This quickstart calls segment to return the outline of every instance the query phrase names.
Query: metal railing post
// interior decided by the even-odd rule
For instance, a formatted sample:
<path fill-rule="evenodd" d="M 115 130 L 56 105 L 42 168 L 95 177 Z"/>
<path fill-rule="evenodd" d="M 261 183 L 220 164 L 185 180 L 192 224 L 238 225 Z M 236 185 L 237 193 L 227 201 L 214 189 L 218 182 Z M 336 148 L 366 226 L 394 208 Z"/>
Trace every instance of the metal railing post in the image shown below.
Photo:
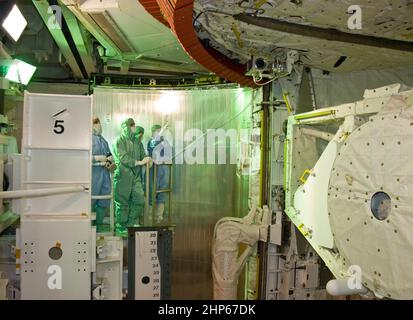
<path fill-rule="evenodd" d="M 150 170 L 150 165 L 148 162 L 146 165 L 145 171 L 146 169 L 145 178 L 145 195 L 146 195 L 145 199 L 145 203 L 144 222 L 144 226 L 148 226 L 149 224 L 147 220 L 149 219 L 149 182 L 150 176 L 149 178 Z"/>
<path fill-rule="evenodd" d="M 157 184 L 156 186 L 157 169 L 157 165 L 154 161 L 153 166 L 153 176 L 152 197 L 152 223 L 154 226 L 156 219 L 155 215 L 156 211 L 156 192 Z"/>
<path fill-rule="evenodd" d="M 173 167 L 171 163 L 169 166 L 169 191 L 170 189 L 169 195 L 169 199 L 168 216 L 168 224 L 171 225 L 172 225 L 173 221 L 172 220 L 172 189 L 173 191 L 172 184 L 172 173 L 173 175 L 172 169 Z"/>

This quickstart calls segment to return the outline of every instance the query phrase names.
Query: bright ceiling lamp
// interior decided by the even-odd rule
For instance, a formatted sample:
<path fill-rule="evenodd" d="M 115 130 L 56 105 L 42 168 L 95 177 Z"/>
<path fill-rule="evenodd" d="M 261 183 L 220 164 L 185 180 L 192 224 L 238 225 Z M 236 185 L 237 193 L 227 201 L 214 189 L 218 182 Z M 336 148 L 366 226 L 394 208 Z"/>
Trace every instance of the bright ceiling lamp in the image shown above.
<path fill-rule="evenodd" d="M 9 68 L 6 75 L 6 79 L 7 79 L 14 82 L 20 83 L 24 85 L 27 85 L 32 77 L 36 69 L 37 68 L 33 66 L 20 60 L 15 59 L 12 64 Z"/>
<path fill-rule="evenodd" d="M 182 96 L 179 92 L 171 91 L 166 91 L 161 93 L 161 95 L 156 105 L 156 110 L 164 115 L 169 115 L 172 113 L 176 113 L 179 108 L 180 103 Z"/>
<path fill-rule="evenodd" d="M 17 5 L 14 5 L 4 21 L 3 20 L 2 26 L 13 39 L 17 42 L 27 25 L 27 21 L 26 20 L 18 8 Z"/>

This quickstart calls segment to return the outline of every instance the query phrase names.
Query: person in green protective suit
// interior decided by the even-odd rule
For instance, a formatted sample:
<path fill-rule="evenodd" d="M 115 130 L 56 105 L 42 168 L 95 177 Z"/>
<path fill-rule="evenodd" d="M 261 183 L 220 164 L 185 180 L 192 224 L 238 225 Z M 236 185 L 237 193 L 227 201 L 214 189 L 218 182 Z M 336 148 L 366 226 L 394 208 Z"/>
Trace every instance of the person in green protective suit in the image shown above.
<path fill-rule="evenodd" d="M 146 154 L 146 152 L 144 146 L 142 142 L 144 133 L 144 128 L 140 126 L 136 126 L 136 138 L 138 142 L 139 148 L 139 153 L 142 154 L 142 153 Z M 146 165 L 143 165 L 141 169 L 140 173 L 142 185 L 142 189 L 145 195 L 144 187 L 145 189 L 145 185 L 144 181 L 145 177 Z M 138 217 L 139 224 L 142 225 L 144 224 L 144 219 L 143 214 Z M 152 157 L 149 162 L 149 167 L 151 168 L 153 164 L 152 159 Z"/>
<path fill-rule="evenodd" d="M 143 152 L 146 156 L 146 152 L 144 146 L 142 142 L 144 133 L 144 128 L 140 126 L 136 126 L 136 137 L 139 149 L 139 153 L 142 154 Z M 144 176 L 143 172 L 145 171 L 145 166 L 143 166 L 140 172 L 141 176 L 142 186 L 144 186 L 144 180 L 143 182 Z M 151 161 L 152 163 L 152 158 Z"/>
<path fill-rule="evenodd" d="M 122 123 L 122 133 L 116 140 L 114 147 L 114 157 L 117 168 L 115 172 L 114 179 L 115 212 L 116 218 L 116 233 L 122 236 L 126 236 L 127 232 L 126 227 L 137 224 L 139 217 L 143 215 L 144 205 L 144 195 L 142 183 L 142 167 L 152 160 L 146 156 L 144 149 L 140 147 L 140 144 L 136 136 L 136 128 L 134 120 L 130 118 Z"/>

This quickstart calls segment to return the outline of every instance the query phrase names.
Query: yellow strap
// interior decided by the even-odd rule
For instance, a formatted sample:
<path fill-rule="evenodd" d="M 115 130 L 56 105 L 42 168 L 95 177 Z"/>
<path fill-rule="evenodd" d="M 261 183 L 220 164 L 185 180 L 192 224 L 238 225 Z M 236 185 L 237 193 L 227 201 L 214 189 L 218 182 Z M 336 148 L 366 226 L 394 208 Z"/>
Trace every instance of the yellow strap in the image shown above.
<path fill-rule="evenodd" d="M 257 10 L 258 9 L 266 3 L 267 3 L 268 0 L 256 0 L 254 6 Z"/>
<path fill-rule="evenodd" d="M 236 24 L 237 23 L 233 23 L 231 27 L 231 29 L 236 37 L 237 39 L 238 44 L 240 48 L 243 48 L 244 46 L 243 42 L 241 38 L 241 34 Z"/>
<path fill-rule="evenodd" d="M 311 170 L 307 169 L 303 172 L 303 173 L 301 177 L 300 176 L 300 181 L 304 184 L 305 184 L 307 180 L 309 175 L 311 174 Z"/>
<path fill-rule="evenodd" d="M 283 99 L 286 105 L 286 106 L 288 113 L 292 113 L 293 111 L 293 110 L 290 104 L 288 97 L 289 93 L 287 92 L 283 92 Z"/>
<path fill-rule="evenodd" d="M 309 233 L 308 230 L 304 230 L 305 226 L 304 228 L 304 224 L 301 224 L 298 228 L 299 230 L 303 235 L 304 236 L 306 237 Z"/>

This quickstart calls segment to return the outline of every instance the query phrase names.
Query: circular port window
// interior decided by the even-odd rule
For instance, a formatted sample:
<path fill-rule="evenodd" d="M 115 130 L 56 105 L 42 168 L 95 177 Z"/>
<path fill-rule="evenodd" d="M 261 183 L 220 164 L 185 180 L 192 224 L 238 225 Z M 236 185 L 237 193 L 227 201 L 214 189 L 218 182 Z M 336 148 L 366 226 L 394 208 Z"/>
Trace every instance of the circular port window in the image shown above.
<path fill-rule="evenodd" d="M 63 253 L 61 248 L 56 246 L 51 248 L 50 248 L 48 253 L 50 258 L 54 260 L 59 260 L 62 256 Z"/>
<path fill-rule="evenodd" d="M 148 276 L 144 276 L 146 277 L 143 277 L 141 281 L 142 281 L 143 284 L 148 284 L 150 282 L 150 278 Z"/>
<path fill-rule="evenodd" d="M 372 196 L 371 201 L 371 209 L 373 216 L 377 219 L 381 221 L 387 219 L 390 214 L 391 208 L 391 199 L 389 195 L 387 193 L 383 192 L 377 192 Z"/>

